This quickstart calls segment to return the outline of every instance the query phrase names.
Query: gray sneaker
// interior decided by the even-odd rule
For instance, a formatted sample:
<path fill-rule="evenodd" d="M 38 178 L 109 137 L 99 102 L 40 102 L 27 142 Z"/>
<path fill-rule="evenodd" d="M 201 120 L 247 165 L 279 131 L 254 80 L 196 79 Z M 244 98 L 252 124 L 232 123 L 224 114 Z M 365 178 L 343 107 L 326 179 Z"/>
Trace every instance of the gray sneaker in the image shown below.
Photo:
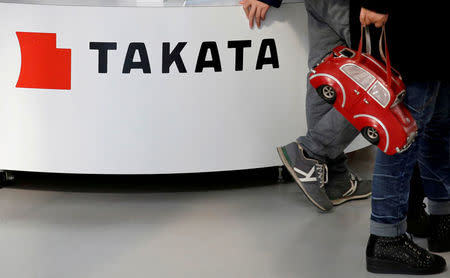
<path fill-rule="evenodd" d="M 333 205 L 327 195 L 324 186 L 327 182 L 327 165 L 318 161 L 318 160 L 306 158 L 304 154 L 303 149 L 297 142 L 293 142 L 285 146 L 276 148 L 282 161 L 300 188 L 311 202 L 322 211 L 327 211 L 332 209 Z"/>
<path fill-rule="evenodd" d="M 363 199 L 367 198 L 371 196 L 371 180 L 362 180 L 354 174 L 349 171 L 346 171 L 342 173 L 329 173 L 329 181 L 325 189 L 328 196 L 332 203 L 332 204 L 336 206 L 351 200 Z"/>

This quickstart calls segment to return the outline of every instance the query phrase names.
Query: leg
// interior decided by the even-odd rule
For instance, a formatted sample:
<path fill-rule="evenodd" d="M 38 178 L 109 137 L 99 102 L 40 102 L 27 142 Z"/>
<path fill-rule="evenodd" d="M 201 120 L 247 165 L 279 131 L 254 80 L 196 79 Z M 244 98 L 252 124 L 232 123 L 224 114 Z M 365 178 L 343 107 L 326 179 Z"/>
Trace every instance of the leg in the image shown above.
<path fill-rule="evenodd" d="M 434 114 L 428 125 L 424 128 L 424 134 L 421 138 L 421 147 L 419 151 L 419 158 L 418 160 L 420 169 L 421 177 L 423 181 L 425 194 L 431 202 L 441 202 L 446 210 L 450 209 L 448 202 L 450 198 L 450 153 L 449 149 L 450 145 L 450 119 L 449 115 L 450 82 L 442 82 L 439 91 L 436 102 Z"/>
<path fill-rule="evenodd" d="M 425 195 L 423 185 L 421 181 L 419 166 L 420 165 L 416 164 L 413 171 L 412 177 L 410 183 L 410 190 L 408 206 L 409 208 L 413 208 L 418 204 L 422 204 L 425 197 Z"/>
<path fill-rule="evenodd" d="M 328 182 L 325 188 L 327 194 L 333 205 L 338 205 L 350 200 L 366 198 L 371 195 L 371 181 L 362 181 L 355 174 L 350 172 L 346 164 L 347 158 L 343 151 L 355 138 L 359 133 L 343 116 L 321 98 L 307 79 L 306 110 L 308 128 L 307 135 L 301 137 L 297 140 L 304 149 L 308 156 L 326 163 L 328 167 Z M 305 1 L 308 12 L 310 46 L 309 61 L 309 67 L 312 68 L 337 45 L 350 45 L 349 10 L 349 1 L 315 1 Z"/>
<path fill-rule="evenodd" d="M 406 216 L 408 208 L 409 182 L 411 178 L 414 166 L 417 162 L 420 150 L 423 143 L 424 132 L 425 128 L 430 121 L 433 114 L 437 95 L 439 88 L 439 82 L 421 82 L 407 86 L 407 93 L 404 102 L 417 122 L 419 128 L 416 140 L 406 152 L 389 156 L 378 150 L 373 177 L 373 188 L 371 225 L 374 229 L 371 233 L 382 236 L 395 236 L 405 233 L 406 229 Z M 388 231 L 398 231 L 393 233 Z"/>
<path fill-rule="evenodd" d="M 450 154 L 449 150 L 450 138 L 450 121 L 449 112 L 450 82 L 443 82 L 440 88 L 435 107 L 435 112 L 430 122 L 424 130 L 423 143 L 419 153 L 419 162 L 421 177 L 423 181 L 425 193 L 429 200 L 428 207 L 430 214 L 430 234 L 428 240 L 429 251 L 444 252 L 450 251 Z"/>
<path fill-rule="evenodd" d="M 389 156 L 378 150 L 373 177 L 373 186 L 372 209 L 370 228 L 371 233 L 366 251 L 367 269 L 372 272 L 418 274 L 432 274 L 444 271 L 446 263 L 442 257 L 432 254 L 418 246 L 406 236 L 406 217 L 408 206 L 409 183 L 413 170 L 422 151 L 427 147 L 425 138 L 427 129 L 435 110 L 435 104 L 439 90 L 440 82 L 422 82 L 407 85 L 407 93 L 404 102 L 417 122 L 419 128 L 417 139 L 405 153 Z M 438 158 L 440 154 L 428 154 Z"/>
<path fill-rule="evenodd" d="M 341 198 L 344 194 L 350 195 L 356 192 L 358 188 L 356 178 L 348 172 L 343 151 L 359 132 L 352 125 L 329 104 L 321 99 L 307 80 L 306 111 L 308 130 L 307 136 L 300 137 L 297 141 L 299 145 L 295 142 L 283 147 L 278 148 L 278 152 L 284 164 L 299 186 L 311 202 L 322 210 L 328 210 L 332 208 L 335 200 L 340 197 L 339 203 L 348 200 Z M 349 27 L 349 0 L 334 1 L 316 0 L 309 0 L 304 2 L 308 13 L 308 22 L 310 49 L 308 63 L 311 68 L 330 52 L 333 48 L 339 45 L 349 44 L 350 40 Z M 337 180 L 334 171 L 327 172 L 327 163 L 339 156 L 337 168 L 344 168 Z M 344 185 L 337 188 L 331 186 L 325 187 L 325 183 Z M 366 186 L 363 195 L 370 194 L 370 187 Z M 327 178 L 330 172 L 330 179 Z M 335 15 L 330 18 L 330 14 Z M 331 202 L 328 196 L 333 200 Z"/>
<path fill-rule="evenodd" d="M 319 97 L 315 90 L 310 84 L 308 79 L 307 83 L 306 106 L 306 112 L 308 128 L 307 135 L 301 137 L 297 140 L 302 146 L 310 157 L 325 162 L 329 159 L 334 159 L 343 154 L 343 150 L 351 143 L 358 134 L 358 132 L 344 117 L 329 104 Z M 336 46 L 350 44 L 349 23 L 349 1 L 309 1 L 305 1 L 306 8 L 308 12 L 308 24 L 310 48 L 308 63 L 310 68 L 314 67 L 323 58 Z M 335 16 L 328 16 L 331 14 Z"/>
<path fill-rule="evenodd" d="M 423 203 L 425 196 L 424 190 L 421 178 L 418 164 L 415 164 L 413 172 L 412 177 L 410 181 L 410 191 L 408 203 L 407 224 L 407 232 L 415 236 L 424 238 L 429 235 L 428 231 L 429 225 L 429 216 L 425 210 L 425 204 Z"/>

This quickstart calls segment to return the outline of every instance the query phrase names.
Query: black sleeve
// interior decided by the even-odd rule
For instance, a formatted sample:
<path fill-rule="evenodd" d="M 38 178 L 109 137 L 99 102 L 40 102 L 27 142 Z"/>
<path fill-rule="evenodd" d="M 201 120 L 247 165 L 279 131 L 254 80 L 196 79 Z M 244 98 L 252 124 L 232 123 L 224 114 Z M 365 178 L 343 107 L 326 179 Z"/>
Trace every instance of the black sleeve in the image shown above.
<path fill-rule="evenodd" d="M 265 3 L 269 5 L 277 8 L 280 7 L 280 6 L 282 2 L 282 0 L 257 0 L 264 3 Z"/>
<path fill-rule="evenodd" d="M 398 1 L 396 0 L 363 0 L 361 6 L 366 9 L 373 11 L 377 13 L 383 14 L 387 14 L 390 12 L 391 6 L 392 1 Z"/>

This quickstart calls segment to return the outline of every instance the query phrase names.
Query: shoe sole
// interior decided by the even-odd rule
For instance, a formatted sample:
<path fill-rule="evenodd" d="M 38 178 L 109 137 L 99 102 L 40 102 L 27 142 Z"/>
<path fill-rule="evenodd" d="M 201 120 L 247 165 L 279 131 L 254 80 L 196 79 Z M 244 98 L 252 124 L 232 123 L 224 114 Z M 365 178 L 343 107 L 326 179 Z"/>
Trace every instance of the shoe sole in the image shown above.
<path fill-rule="evenodd" d="M 368 271 L 373 273 L 388 274 L 397 274 L 420 275 L 425 275 L 436 274 L 441 273 L 445 271 L 446 267 L 445 265 L 439 268 L 431 270 L 427 269 L 421 269 L 413 268 L 409 266 L 395 262 L 374 258 L 366 258 L 366 266 Z"/>
<path fill-rule="evenodd" d="M 449 244 L 445 244 L 438 242 L 430 242 L 428 239 L 428 248 L 430 252 L 440 253 L 449 252 L 450 250 L 450 246 Z"/>
<path fill-rule="evenodd" d="M 289 173 L 290 173 L 294 180 L 303 192 L 310 202 L 318 208 L 323 211 L 329 211 L 323 207 L 319 204 L 309 195 L 307 191 L 304 187 L 301 182 L 298 178 L 294 170 L 290 164 L 288 162 L 284 154 L 282 147 L 277 147 L 277 151 L 280 158 L 287 169 Z"/>
<path fill-rule="evenodd" d="M 363 195 L 352 196 L 344 198 L 334 200 L 330 200 L 333 205 L 336 206 L 340 205 L 348 201 L 355 200 L 365 199 L 371 196 L 372 194 L 372 192 L 368 192 L 370 193 Z"/>

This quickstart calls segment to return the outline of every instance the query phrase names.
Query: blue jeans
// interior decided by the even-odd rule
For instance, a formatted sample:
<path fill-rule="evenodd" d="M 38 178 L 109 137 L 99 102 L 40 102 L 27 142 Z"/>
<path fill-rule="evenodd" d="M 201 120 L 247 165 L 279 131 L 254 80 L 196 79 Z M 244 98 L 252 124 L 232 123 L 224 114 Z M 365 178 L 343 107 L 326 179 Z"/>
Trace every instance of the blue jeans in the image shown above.
<path fill-rule="evenodd" d="M 439 215 L 450 214 L 450 171 L 449 134 L 450 130 L 449 113 L 450 83 L 446 81 L 427 81 L 414 83 L 407 85 L 407 92 L 404 102 L 415 119 L 418 125 L 418 135 L 415 141 L 405 153 L 389 156 L 378 150 L 373 177 L 373 183 L 371 225 L 371 233 L 380 236 L 397 236 L 406 233 L 406 218 L 408 207 L 409 186 L 414 166 L 418 161 L 425 194 L 429 200 L 429 213 Z"/>

